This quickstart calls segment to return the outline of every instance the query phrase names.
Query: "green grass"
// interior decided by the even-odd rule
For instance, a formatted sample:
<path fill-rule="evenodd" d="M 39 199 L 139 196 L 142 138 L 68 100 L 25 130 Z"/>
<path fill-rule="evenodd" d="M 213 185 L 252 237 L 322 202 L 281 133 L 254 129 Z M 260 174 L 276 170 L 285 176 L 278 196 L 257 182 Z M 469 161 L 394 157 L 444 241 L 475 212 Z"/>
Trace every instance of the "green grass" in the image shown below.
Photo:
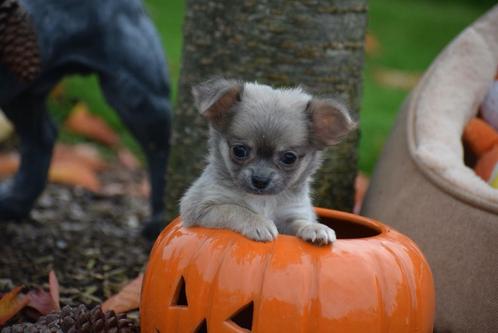
<path fill-rule="evenodd" d="M 375 56 L 367 56 L 365 64 L 361 115 L 361 132 L 359 169 L 369 174 L 372 170 L 396 116 L 399 107 L 406 95 L 407 91 L 380 86 L 373 77 L 373 71 L 380 68 L 385 68 L 418 72 L 423 72 L 446 44 L 462 30 L 490 7 L 491 0 L 476 1 L 466 0 L 453 1 L 435 0 L 374 0 L 369 2 L 369 30 L 378 38 L 382 50 Z M 182 41 L 182 32 L 181 28 L 185 7 L 184 0 L 145 0 L 148 10 L 160 33 L 167 56 L 173 88 L 173 96 L 176 96 L 176 85 L 179 77 Z M 49 105 L 59 121 L 63 120 L 70 108 L 72 100 L 79 99 L 88 103 L 92 111 L 101 115 L 114 128 L 120 133 L 125 143 L 136 152 L 140 151 L 131 137 L 123 127 L 116 114 L 106 104 L 99 89 L 97 79 L 93 77 L 72 77 L 64 80 L 65 93 L 64 102 L 51 101 Z M 62 140 L 78 140 L 64 132 L 62 134 Z"/>

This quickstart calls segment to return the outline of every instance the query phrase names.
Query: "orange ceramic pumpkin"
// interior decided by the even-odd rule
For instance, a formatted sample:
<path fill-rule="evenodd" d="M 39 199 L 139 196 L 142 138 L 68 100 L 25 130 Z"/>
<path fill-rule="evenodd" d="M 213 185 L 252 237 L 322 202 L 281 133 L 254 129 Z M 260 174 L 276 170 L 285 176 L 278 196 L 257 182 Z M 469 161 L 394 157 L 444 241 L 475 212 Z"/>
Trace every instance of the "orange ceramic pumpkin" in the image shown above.
<path fill-rule="evenodd" d="M 293 236 L 281 235 L 273 242 L 263 243 L 252 241 L 232 231 L 201 228 L 183 228 L 179 219 L 174 220 L 160 235 L 151 253 L 143 284 L 140 313 L 142 333 L 221 332 L 250 332 L 267 333 L 284 332 L 342 332 L 375 333 L 432 332 L 435 302 L 432 274 L 422 254 L 410 239 L 379 223 L 356 215 L 323 209 L 317 209 L 321 221 L 335 229 L 338 239 L 333 245 L 322 247 L 313 246 Z"/>

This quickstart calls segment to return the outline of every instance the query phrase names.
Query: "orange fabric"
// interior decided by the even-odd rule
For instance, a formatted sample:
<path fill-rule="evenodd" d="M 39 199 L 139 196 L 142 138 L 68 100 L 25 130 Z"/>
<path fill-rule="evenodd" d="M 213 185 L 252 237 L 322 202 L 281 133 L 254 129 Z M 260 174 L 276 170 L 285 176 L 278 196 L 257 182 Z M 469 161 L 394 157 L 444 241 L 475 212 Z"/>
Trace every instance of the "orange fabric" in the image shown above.
<path fill-rule="evenodd" d="M 480 176 L 483 180 L 488 181 L 491 176 L 495 166 L 498 162 L 498 145 L 495 145 L 490 151 L 486 153 L 480 158 L 476 164 L 475 169 L 475 173 Z"/>
<path fill-rule="evenodd" d="M 498 133 L 488 124 L 484 121 L 478 118 L 473 118 L 467 125 L 464 130 L 463 136 L 463 140 L 469 147 L 472 152 L 479 157 L 491 149 L 493 146 L 498 144 Z"/>

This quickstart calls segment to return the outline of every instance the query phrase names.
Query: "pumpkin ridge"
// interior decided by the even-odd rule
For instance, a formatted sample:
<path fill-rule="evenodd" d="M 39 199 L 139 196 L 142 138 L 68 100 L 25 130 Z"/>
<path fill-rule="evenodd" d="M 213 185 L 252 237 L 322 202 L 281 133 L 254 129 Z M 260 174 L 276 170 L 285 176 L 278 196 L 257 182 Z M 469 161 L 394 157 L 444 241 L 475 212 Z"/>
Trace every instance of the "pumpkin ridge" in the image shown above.
<path fill-rule="evenodd" d="M 219 277 L 222 266 L 226 259 L 228 253 L 231 249 L 235 242 L 235 240 L 230 240 L 229 244 L 226 245 L 223 250 L 222 257 L 218 266 L 216 269 L 216 273 L 214 274 L 213 281 L 216 281 L 216 284 L 220 283 L 219 282 Z M 207 306 L 206 313 L 206 318 L 208 318 L 212 316 L 212 311 L 216 311 L 216 309 L 213 310 L 213 304 L 212 302 Z M 211 284 L 209 292 L 209 299 L 214 299 L 214 294 L 216 290 L 213 288 L 213 284 Z"/>
<path fill-rule="evenodd" d="M 403 285 L 409 285 L 409 290 L 408 295 L 410 300 L 409 305 L 410 309 L 409 310 L 409 317 L 408 326 L 413 333 L 419 330 L 415 329 L 414 331 L 414 323 L 417 327 L 416 318 L 416 311 L 415 311 L 417 300 L 415 295 L 413 295 L 415 288 L 413 281 L 408 277 L 410 276 L 407 272 L 404 266 L 401 262 L 398 256 L 391 247 L 386 246 L 384 242 L 381 242 L 382 247 L 388 251 L 388 252 L 393 258 L 397 264 L 401 274 Z"/>
<path fill-rule="evenodd" d="M 376 263 L 375 267 L 376 267 L 375 281 L 379 310 L 380 308 L 381 312 L 379 332 L 388 332 L 390 328 L 389 323 L 389 316 L 386 309 L 386 301 L 384 295 L 387 295 L 386 288 L 386 281 L 384 272 L 382 270 L 382 264 L 384 261 L 381 255 L 378 251 L 374 251 L 372 255 Z M 389 254 L 392 258 L 393 255 L 390 251 Z M 381 240 L 380 244 L 384 244 Z M 385 248 L 384 246 L 381 248 Z"/>
<path fill-rule="evenodd" d="M 200 256 L 206 246 L 207 246 L 209 250 L 209 242 L 212 238 L 210 233 L 207 233 L 207 235 L 203 235 L 204 237 L 200 243 L 199 247 L 197 249 L 194 253 L 189 261 L 190 262 L 192 263 L 196 261 Z M 202 325 L 202 320 L 206 321 L 206 328 L 207 326 L 207 317 L 205 318 L 201 318 L 201 322 L 196 329 L 200 329 Z M 186 270 L 187 272 L 188 267 L 185 268 L 183 272 L 183 277 L 187 274 Z M 209 229 L 208 228 L 209 232 L 211 232 L 215 229 Z M 211 294 L 210 290 L 208 294 Z M 191 308 L 187 309 L 190 311 Z M 206 303 L 206 307 L 207 309 L 207 305 Z"/>
<path fill-rule="evenodd" d="M 425 271 L 426 272 L 422 273 L 422 271 L 418 271 L 418 275 L 414 274 L 414 280 L 416 277 L 419 279 L 423 277 L 423 274 L 428 274 L 428 275 L 432 276 L 432 272 L 430 266 L 427 261 L 423 254 L 423 253 L 416 245 L 416 243 L 412 242 L 410 243 L 405 243 L 404 247 L 405 246 L 409 249 L 409 253 L 413 253 L 420 257 L 421 259 L 425 264 Z M 415 321 L 419 327 L 416 327 L 421 331 L 423 327 L 418 323 L 424 322 L 424 317 L 421 313 L 417 313 L 415 310 L 416 319 Z M 420 283 L 418 281 L 414 281 L 414 284 Z M 415 296 L 418 302 L 419 298 Z"/>
<path fill-rule="evenodd" d="M 254 310 L 255 314 L 253 317 L 253 330 L 257 330 L 257 324 L 259 320 L 259 313 L 260 299 L 262 296 L 265 281 L 268 270 L 268 268 L 272 260 L 276 242 L 278 241 L 278 237 L 277 235 L 277 239 L 272 241 L 271 244 L 271 248 L 267 257 L 264 265 L 263 272 L 261 279 L 261 281 L 257 295 L 258 299 L 254 301 Z"/>
<path fill-rule="evenodd" d="M 157 250 L 158 252 L 165 247 L 165 246 L 172 238 L 175 233 L 180 229 L 182 224 L 180 223 L 176 223 L 177 219 L 175 219 L 166 226 L 161 232 L 157 239 L 158 239 L 162 240 L 159 242 L 155 242 L 150 251 L 150 254 L 154 254 Z M 145 279 L 145 274 L 144 277 Z"/>
<path fill-rule="evenodd" d="M 387 324 L 386 326 L 387 320 L 386 321 L 385 303 L 383 297 L 384 291 L 384 287 L 380 284 L 378 276 L 378 274 L 376 274 L 375 279 L 376 293 L 377 295 L 378 307 L 380 310 L 380 315 L 379 319 L 380 323 L 380 328 L 379 332 L 387 332 Z M 375 255 L 376 259 L 377 260 L 378 260 L 377 255 Z M 382 292 L 379 290 L 382 289 Z"/>
<path fill-rule="evenodd" d="M 168 244 L 177 232 L 183 230 L 189 232 L 183 232 L 184 235 L 191 237 L 195 235 L 198 236 L 198 233 L 193 232 L 189 229 L 182 226 L 181 219 L 179 223 L 172 227 L 172 231 L 168 235 L 165 244 Z M 209 236 L 203 235 L 203 239 L 199 243 L 198 247 L 191 253 L 188 261 L 186 262 L 191 262 L 192 258 L 196 256 L 204 245 L 209 239 Z M 181 272 L 180 277 L 183 277 L 185 284 L 185 292 L 187 295 L 187 289 L 186 268 L 188 268 L 188 265 L 184 266 L 178 265 L 178 271 Z M 177 320 L 176 323 L 176 332 L 181 326 L 181 322 Z M 182 308 L 182 311 L 190 312 L 190 307 Z M 187 298 L 188 300 L 188 295 Z"/>
<path fill-rule="evenodd" d="M 194 252 L 193 250 L 187 262 L 190 262 L 198 256 L 200 252 L 200 249 L 209 241 L 210 237 L 209 235 L 204 235 L 200 234 L 203 238 L 199 243 L 198 247 L 197 247 Z M 187 228 L 184 228 L 184 230 L 186 229 L 190 235 L 194 234 L 199 237 L 199 233 L 192 232 L 192 231 Z M 184 267 L 182 267 L 183 274 L 185 271 L 188 266 L 188 265 Z M 181 228 L 181 226 L 179 226 L 178 229 L 179 231 Z M 171 239 L 168 239 L 168 243 L 170 240 Z"/>
<path fill-rule="evenodd" d="M 320 307 L 319 303 L 319 299 L 318 295 L 320 294 L 319 287 L 319 279 L 321 271 L 322 266 L 320 260 L 318 259 L 316 254 L 310 254 L 313 269 L 312 273 L 313 278 L 309 280 L 311 280 L 313 284 L 309 289 L 311 291 L 308 293 L 312 296 L 312 300 L 310 308 L 307 312 L 313 313 L 313 308 Z M 305 316 L 309 319 L 307 325 L 308 331 L 313 332 L 318 330 L 318 320 L 311 320 L 310 316 Z M 332 247 L 333 250 L 333 244 Z"/>

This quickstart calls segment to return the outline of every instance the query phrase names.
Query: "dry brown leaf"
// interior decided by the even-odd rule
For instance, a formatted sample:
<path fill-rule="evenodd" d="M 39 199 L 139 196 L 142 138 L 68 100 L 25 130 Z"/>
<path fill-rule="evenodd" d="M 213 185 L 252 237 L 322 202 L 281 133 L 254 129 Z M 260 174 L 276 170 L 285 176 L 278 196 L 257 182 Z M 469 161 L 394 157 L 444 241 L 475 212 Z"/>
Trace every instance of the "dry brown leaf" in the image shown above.
<path fill-rule="evenodd" d="M 20 293 L 22 286 L 18 286 L 9 292 L 3 295 L 3 296 L 0 300 L 0 326 L 2 326 L 28 304 L 29 300 L 25 295 Z"/>
<path fill-rule="evenodd" d="M 103 160 L 100 154 L 96 148 L 92 145 L 88 144 L 79 144 L 73 145 L 57 144 L 54 151 L 53 161 L 72 161 L 77 162 L 87 167 L 92 170 L 97 171 L 102 171 L 107 167 L 107 163 Z"/>
<path fill-rule="evenodd" d="M 408 91 L 415 87 L 423 73 L 416 72 L 412 72 L 404 71 L 393 69 L 378 69 L 374 71 L 374 78 L 376 82 L 382 86 L 389 88 L 404 90 Z"/>
<path fill-rule="evenodd" d="M 45 315 L 54 311 L 58 309 L 54 302 L 50 292 L 40 289 L 31 289 L 26 295 L 29 300 L 27 306 L 31 307 L 38 311 L 41 315 Z"/>
<path fill-rule="evenodd" d="M 121 313 L 130 311 L 138 308 L 140 301 L 140 295 L 143 278 L 142 274 L 136 278 L 126 285 L 115 295 L 111 297 L 102 304 L 102 310 L 105 312 L 111 310 L 115 311 L 117 313 Z"/>
<path fill-rule="evenodd" d="M 369 179 L 366 175 L 361 172 L 359 172 L 355 180 L 355 203 L 353 211 L 355 214 L 359 214 L 363 201 L 365 195 L 369 185 Z"/>
<path fill-rule="evenodd" d="M 8 153 L 4 154 L 0 154 L 0 180 L 8 177 L 12 175 L 16 172 L 19 167 L 20 161 L 19 154 L 15 153 Z"/>
<path fill-rule="evenodd" d="M 35 309 L 42 315 L 46 315 L 54 311 L 60 311 L 60 293 L 58 281 L 54 271 L 50 270 L 48 278 L 49 282 L 49 292 L 41 289 L 34 289 L 29 291 L 26 296 L 28 297 L 29 301 L 28 306 Z"/>
<path fill-rule="evenodd" d="M 367 55 L 377 55 L 380 53 L 381 49 L 381 45 L 377 37 L 371 32 L 367 32 L 366 36 L 365 37 L 365 51 Z"/>
<path fill-rule="evenodd" d="M 101 184 L 97 177 L 97 171 L 100 171 L 106 167 L 106 163 L 101 158 L 90 151 L 88 147 L 77 145 L 74 149 L 68 146 L 58 145 L 55 150 L 55 154 L 50 167 L 49 174 L 49 181 L 62 184 L 76 186 L 80 186 L 94 192 L 99 192 L 101 188 Z M 10 153 L 6 154 L 0 154 L 0 180 L 8 177 L 14 174 L 19 167 L 20 160 L 18 153 Z"/>
<path fill-rule="evenodd" d="M 118 157 L 121 164 L 122 164 L 126 167 L 131 170 L 136 170 L 140 168 L 141 164 L 140 162 L 131 151 L 124 147 L 119 149 L 118 153 Z"/>
<path fill-rule="evenodd" d="M 95 171 L 82 164 L 81 164 L 76 161 L 66 160 L 54 161 L 51 166 L 49 172 L 49 179 L 53 182 L 67 185 L 78 186 L 94 192 L 99 192 L 101 189 L 101 184 Z"/>
<path fill-rule="evenodd" d="M 119 137 L 102 119 L 90 113 L 87 105 L 82 102 L 78 102 L 73 108 L 65 123 L 65 127 L 72 132 L 79 134 L 113 147 L 119 143 Z"/>
<path fill-rule="evenodd" d="M 60 309 L 60 289 L 57 277 L 54 271 L 52 269 L 49 273 L 49 289 L 51 297 L 55 306 L 55 309 L 59 311 Z"/>

